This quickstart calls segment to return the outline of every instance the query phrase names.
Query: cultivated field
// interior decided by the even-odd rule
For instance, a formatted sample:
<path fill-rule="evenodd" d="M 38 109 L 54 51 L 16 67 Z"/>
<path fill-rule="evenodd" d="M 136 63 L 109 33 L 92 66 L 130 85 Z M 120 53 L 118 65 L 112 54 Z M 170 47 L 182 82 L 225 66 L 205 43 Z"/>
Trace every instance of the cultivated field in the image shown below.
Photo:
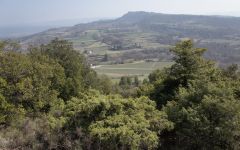
<path fill-rule="evenodd" d="M 104 74 L 112 78 L 113 79 L 118 79 L 122 76 L 137 76 L 141 78 L 139 79 L 143 79 L 143 78 L 148 76 L 151 72 L 157 69 L 163 69 L 164 67 L 168 67 L 172 65 L 172 62 L 150 62 L 140 61 L 138 62 L 122 64 L 106 65 L 95 66 L 97 67 L 93 68 L 100 74 Z"/>

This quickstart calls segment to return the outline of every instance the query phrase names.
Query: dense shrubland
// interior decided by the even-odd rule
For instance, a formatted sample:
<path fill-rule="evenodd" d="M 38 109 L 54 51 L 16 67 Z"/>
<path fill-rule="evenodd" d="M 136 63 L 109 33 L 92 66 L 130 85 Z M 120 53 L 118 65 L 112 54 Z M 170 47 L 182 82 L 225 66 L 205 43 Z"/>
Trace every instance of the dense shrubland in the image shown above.
<path fill-rule="evenodd" d="M 202 57 L 206 49 L 195 48 L 191 41 L 184 41 L 177 44 L 171 51 L 174 55 L 174 64 L 169 68 L 154 71 L 142 82 L 137 78 L 122 77 L 118 85 L 114 85 L 108 77 L 97 75 L 95 71 L 91 69 L 84 57 L 73 49 L 72 44 L 67 41 L 55 39 L 48 44 L 37 47 L 30 47 L 28 53 L 21 53 L 17 51 L 17 45 L 5 42 L 0 42 L 0 149 L 59 149 L 63 150 L 74 149 L 197 149 L 239 149 L 240 127 L 240 102 L 239 75 L 237 65 L 232 65 L 225 69 L 218 68 L 214 62 L 207 60 Z"/>

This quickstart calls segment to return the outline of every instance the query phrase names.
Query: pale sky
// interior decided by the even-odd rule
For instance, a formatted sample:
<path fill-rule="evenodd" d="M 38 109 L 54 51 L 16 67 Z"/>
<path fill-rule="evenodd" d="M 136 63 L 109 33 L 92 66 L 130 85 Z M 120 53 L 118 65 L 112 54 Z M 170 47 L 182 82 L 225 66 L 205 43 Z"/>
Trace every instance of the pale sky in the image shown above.
<path fill-rule="evenodd" d="M 158 12 L 163 13 L 186 14 L 192 14 L 225 15 L 231 15 L 240 16 L 240 0 L 0 0 L 0 25 L 16 25 L 29 23 L 34 22 L 43 22 L 61 20 L 70 19 L 93 18 L 115 18 L 121 16 L 129 11 L 139 11 Z"/>

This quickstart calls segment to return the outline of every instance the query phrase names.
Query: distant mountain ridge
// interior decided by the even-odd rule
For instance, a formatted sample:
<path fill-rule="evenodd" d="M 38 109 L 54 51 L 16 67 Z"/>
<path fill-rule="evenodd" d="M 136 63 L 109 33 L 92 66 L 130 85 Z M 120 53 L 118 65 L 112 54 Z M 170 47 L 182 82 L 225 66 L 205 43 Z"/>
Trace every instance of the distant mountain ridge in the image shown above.
<path fill-rule="evenodd" d="M 236 58 L 240 52 L 240 17 L 218 16 L 190 15 L 181 15 L 167 14 L 148 12 L 143 12 L 129 12 L 121 17 L 116 19 L 110 20 L 95 21 L 95 22 L 80 24 L 70 27 L 58 28 L 52 29 L 33 35 L 24 37 L 19 39 L 23 45 L 36 44 L 44 44 L 57 37 L 72 41 L 77 49 L 89 49 L 89 45 L 96 43 L 104 44 L 109 50 L 112 47 L 116 46 L 116 43 L 122 43 L 118 50 L 129 50 L 135 43 L 143 43 L 148 46 L 142 46 L 142 50 L 150 49 L 159 47 L 163 45 L 167 46 L 172 45 L 176 42 L 186 38 L 190 38 L 194 40 L 197 45 L 208 48 L 209 51 L 207 56 L 215 59 L 221 62 L 234 63 L 240 62 L 240 59 Z M 150 43 L 148 45 L 144 43 Z M 231 58 L 231 62 L 228 58 Z"/>
<path fill-rule="evenodd" d="M 59 34 L 59 32 L 71 32 L 71 30 L 76 30 L 81 31 L 85 29 L 93 28 L 94 29 L 99 28 L 110 27 L 120 25 L 137 24 L 141 25 L 142 24 L 152 24 L 157 23 L 161 25 L 162 24 L 173 24 L 178 25 L 182 24 L 191 25 L 203 24 L 212 27 L 217 28 L 217 27 L 221 28 L 230 29 L 240 32 L 240 17 L 219 16 L 215 16 L 193 15 L 179 15 L 167 14 L 148 12 L 138 11 L 140 12 L 129 12 L 121 17 L 114 20 L 105 20 L 97 21 L 89 23 L 83 23 L 70 27 L 63 27 L 50 29 L 46 31 L 29 36 L 27 36 L 20 39 L 24 39 L 25 40 L 31 38 L 35 36 L 40 36 L 46 33 L 46 34 L 54 36 L 54 33 L 56 38 Z M 64 38 L 64 35 L 60 37 Z"/>

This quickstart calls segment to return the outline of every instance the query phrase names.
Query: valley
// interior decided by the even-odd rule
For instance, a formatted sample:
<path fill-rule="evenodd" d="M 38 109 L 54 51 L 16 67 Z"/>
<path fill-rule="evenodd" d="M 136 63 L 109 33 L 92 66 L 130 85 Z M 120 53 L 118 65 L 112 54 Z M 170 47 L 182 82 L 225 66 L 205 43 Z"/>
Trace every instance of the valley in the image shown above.
<path fill-rule="evenodd" d="M 194 44 L 199 47 L 207 48 L 208 50 L 204 57 L 217 61 L 219 65 L 224 66 L 234 63 L 239 64 L 240 62 L 240 18 L 236 17 L 214 16 L 182 15 L 173 15 L 157 13 L 141 12 L 130 12 L 117 19 L 98 21 L 90 23 L 80 24 L 70 27 L 57 28 L 48 30 L 40 33 L 18 39 L 25 50 L 30 45 L 36 45 L 45 44 L 55 38 L 65 39 L 71 41 L 75 49 L 85 54 L 90 64 L 95 65 L 123 64 L 138 61 L 157 61 L 161 62 L 166 61 L 171 61 L 172 55 L 169 51 L 175 43 L 187 39 L 193 40 Z"/>
<path fill-rule="evenodd" d="M 166 1 L 156 0 L 108 0 L 104 1 L 96 0 L 87 1 L 81 0 L 43 0 L 39 1 L 27 0 L 0 0 L 0 150 L 240 150 L 240 27 L 239 0 L 203 0 L 199 1 L 181 0 L 170 0 Z"/>

